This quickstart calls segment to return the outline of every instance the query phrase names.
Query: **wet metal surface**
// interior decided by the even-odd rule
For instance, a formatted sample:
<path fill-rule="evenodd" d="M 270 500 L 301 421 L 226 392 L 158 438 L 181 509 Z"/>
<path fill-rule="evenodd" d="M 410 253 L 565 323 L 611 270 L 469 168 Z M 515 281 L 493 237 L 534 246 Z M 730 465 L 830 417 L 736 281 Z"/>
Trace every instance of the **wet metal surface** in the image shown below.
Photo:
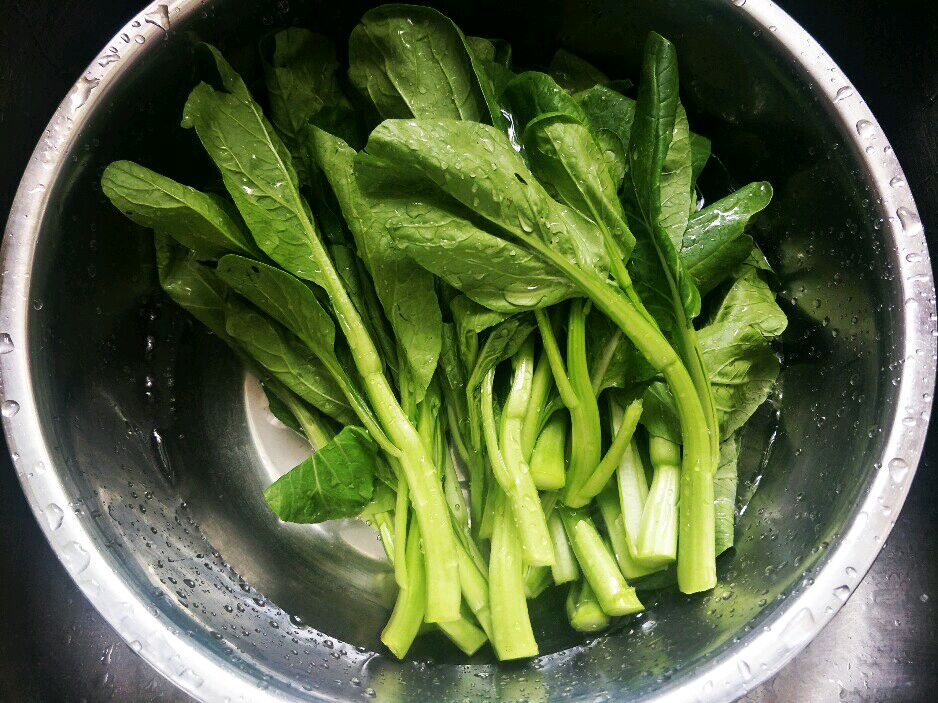
<path fill-rule="evenodd" d="M 908 501 L 879 559 L 840 613 L 804 652 L 775 678 L 748 695 L 749 701 L 923 700 L 938 687 L 935 669 L 938 595 L 934 554 L 938 549 L 932 515 L 938 490 L 938 447 L 934 430 Z M 120 639 L 86 601 L 53 554 L 29 512 L 12 468 L 5 465 L 0 477 L 0 586 L 5 610 L 0 622 L 0 699 L 31 701 L 190 701 L 156 674 Z M 932 252 L 938 231 L 936 180 L 936 62 L 938 51 L 929 45 L 937 28 L 934 16 L 877 15 L 873 3 L 835 3 L 820 18 L 806 1 L 782 3 L 826 48 L 868 101 L 892 142 L 919 205 L 926 232 L 932 232 Z M 56 103 L 114 28 L 139 6 L 134 2 L 62 2 L 43 7 L 39 3 L 7 2 L 0 32 L 0 139 L 4 168 L 0 182 L 0 211 L 5 212 L 28 154 Z M 68 27 L 68 41 L 51 41 L 63 27 Z M 81 504 L 62 507 L 81 512 Z M 100 16 L 114 16 L 114 21 L 102 22 Z"/>

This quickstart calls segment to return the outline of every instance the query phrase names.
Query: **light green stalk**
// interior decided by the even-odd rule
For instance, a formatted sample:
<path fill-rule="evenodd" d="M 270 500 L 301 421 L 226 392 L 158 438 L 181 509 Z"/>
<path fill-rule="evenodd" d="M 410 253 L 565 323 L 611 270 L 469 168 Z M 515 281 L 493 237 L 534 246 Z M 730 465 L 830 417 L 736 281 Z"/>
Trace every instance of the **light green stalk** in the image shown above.
<path fill-rule="evenodd" d="M 504 495 L 500 491 L 496 501 L 489 569 L 490 606 L 493 628 L 492 642 L 499 660 L 505 660 L 532 657 L 538 655 L 538 649 L 531 626 L 524 587 L 523 555 L 520 542 L 512 520 L 511 513 Z"/>
<path fill-rule="evenodd" d="M 494 476 L 507 498 L 511 513 L 516 524 L 525 562 L 531 566 L 550 565 L 553 560 L 553 552 L 546 521 L 536 489 L 528 467 L 521 454 L 520 441 L 520 432 L 527 403 L 527 390 L 530 386 L 532 355 L 529 348 L 528 354 L 521 353 L 515 358 L 516 366 L 512 387 L 502 413 L 502 436 L 500 442 L 496 432 L 494 410 L 493 388 L 495 369 L 490 369 L 483 379 L 481 396 L 483 433 Z"/>
<path fill-rule="evenodd" d="M 603 610 L 607 615 L 618 616 L 636 613 L 644 609 L 635 592 L 626 582 L 614 558 L 590 519 L 582 509 L 558 508 L 567 535 L 584 577 L 594 591 Z"/>

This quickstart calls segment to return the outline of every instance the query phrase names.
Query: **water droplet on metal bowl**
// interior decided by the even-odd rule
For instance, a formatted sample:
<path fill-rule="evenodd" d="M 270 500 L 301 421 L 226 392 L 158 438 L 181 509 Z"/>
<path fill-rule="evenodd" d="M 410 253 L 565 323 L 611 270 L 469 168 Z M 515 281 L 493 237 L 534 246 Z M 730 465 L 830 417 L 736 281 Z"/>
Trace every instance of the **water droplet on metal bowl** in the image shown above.
<path fill-rule="evenodd" d="M 5 400 L 0 407 L 0 412 L 5 417 L 9 418 L 15 416 L 21 408 L 18 402 L 14 400 Z"/>

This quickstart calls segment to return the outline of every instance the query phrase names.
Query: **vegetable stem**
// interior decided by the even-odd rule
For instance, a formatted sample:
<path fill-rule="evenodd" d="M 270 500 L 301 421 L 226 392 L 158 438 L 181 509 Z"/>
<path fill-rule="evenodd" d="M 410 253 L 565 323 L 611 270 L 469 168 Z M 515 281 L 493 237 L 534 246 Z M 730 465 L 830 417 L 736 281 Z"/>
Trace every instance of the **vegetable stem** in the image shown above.
<path fill-rule="evenodd" d="M 522 550 L 504 494 L 499 492 L 496 505 L 490 559 L 490 572 L 489 581 L 493 634 L 492 643 L 500 660 L 506 660 L 537 656 L 538 650 L 531 626 L 524 587 L 524 575 L 522 563 Z"/>
<path fill-rule="evenodd" d="M 626 582 L 612 555 L 590 519 L 582 509 L 558 508 L 565 530 L 585 579 L 591 586 L 603 610 L 607 615 L 618 616 L 636 613 L 644 609 L 635 592 Z"/>
<path fill-rule="evenodd" d="M 520 428 L 526 403 L 525 387 L 530 385 L 530 353 L 517 364 L 511 392 L 502 414 L 503 441 L 499 442 L 495 426 L 493 388 L 495 369 L 490 369 L 485 375 L 482 385 L 482 409 L 483 433 L 494 476 L 505 495 L 516 524 L 525 562 L 531 566 L 550 565 L 553 560 L 553 552 L 549 534 L 537 491 L 527 465 L 521 457 L 520 442 Z"/>

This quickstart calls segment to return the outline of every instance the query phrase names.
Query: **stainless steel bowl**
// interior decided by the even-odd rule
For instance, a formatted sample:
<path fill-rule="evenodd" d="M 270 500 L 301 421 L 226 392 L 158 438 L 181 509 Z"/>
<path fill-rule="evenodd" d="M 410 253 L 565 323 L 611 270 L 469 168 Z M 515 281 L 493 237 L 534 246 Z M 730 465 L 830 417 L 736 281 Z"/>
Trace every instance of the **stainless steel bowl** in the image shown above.
<path fill-rule="evenodd" d="M 478 700 L 726 700 L 742 693 L 780 669 L 822 628 L 851 593 L 875 557 L 901 508 L 922 448 L 935 379 L 936 323 L 934 288 L 921 224 L 890 146 L 861 98 L 823 50 L 779 8 L 764 0 L 682 3 L 634 2 L 444 3 L 444 8 L 473 33 L 507 35 L 525 64 L 537 63 L 559 44 L 584 53 L 616 73 L 634 72 L 643 35 L 652 27 L 678 44 L 684 98 L 694 125 L 714 139 L 714 149 L 738 180 L 768 179 L 776 186 L 776 201 L 761 219 L 759 239 L 776 264 L 791 325 L 784 342 L 786 368 L 777 407 L 762 412 L 744 447 L 742 492 L 759 488 L 740 516 L 736 551 L 720 559 L 720 586 L 707 595 L 660 594 L 644 616 L 590 642 L 579 641 L 550 619 L 551 602 L 537 605 L 547 654 L 532 662 L 498 666 L 482 658 L 467 665 L 436 640 L 423 643 L 412 662 L 398 663 L 377 648 L 376 636 L 394 593 L 372 537 L 350 524 L 304 528 L 276 523 L 260 498 L 260 489 L 298 453 L 268 421 L 256 388 L 226 351 L 161 298 L 155 280 L 150 239 L 107 205 L 97 185 L 102 168 L 114 158 L 133 158 L 168 173 L 212 172 L 187 131 L 174 128 L 192 78 L 192 34 L 234 51 L 253 44 L 260 32 L 297 21 L 334 34 L 340 46 L 365 5 L 309 2 L 245 3 L 180 0 L 151 4 L 106 46 L 59 106 L 23 177 L 4 237 L 0 342 L 4 428 L 26 495 L 53 548 L 96 608 L 152 667 L 197 698 L 205 701 Z"/>

